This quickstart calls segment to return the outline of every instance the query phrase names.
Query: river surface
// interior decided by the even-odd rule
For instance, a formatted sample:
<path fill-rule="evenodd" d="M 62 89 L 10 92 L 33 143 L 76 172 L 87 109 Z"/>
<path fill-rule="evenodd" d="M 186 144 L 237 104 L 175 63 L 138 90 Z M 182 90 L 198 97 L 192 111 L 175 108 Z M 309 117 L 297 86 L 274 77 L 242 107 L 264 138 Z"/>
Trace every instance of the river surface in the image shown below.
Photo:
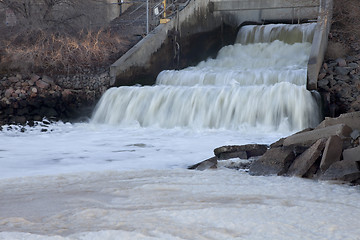
<path fill-rule="evenodd" d="M 113 88 L 106 92 L 89 122 L 72 124 L 59 122 L 28 127 L 5 126 L 0 133 L 0 239 L 52 239 L 56 240 L 95 239 L 322 239 L 360 239 L 360 188 L 332 182 L 318 182 L 299 178 L 250 176 L 246 172 L 220 167 L 216 170 L 196 171 L 186 170 L 188 166 L 213 156 L 213 149 L 220 146 L 255 143 L 268 144 L 304 128 L 316 125 L 320 120 L 317 94 L 306 91 L 306 65 L 311 46 L 314 24 L 300 25 L 284 25 L 250 26 L 241 29 L 236 44 L 224 47 L 215 59 L 208 59 L 195 66 L 179 71 L 167 70 L 159 75 L 155 86 L 140 86 Z"/>

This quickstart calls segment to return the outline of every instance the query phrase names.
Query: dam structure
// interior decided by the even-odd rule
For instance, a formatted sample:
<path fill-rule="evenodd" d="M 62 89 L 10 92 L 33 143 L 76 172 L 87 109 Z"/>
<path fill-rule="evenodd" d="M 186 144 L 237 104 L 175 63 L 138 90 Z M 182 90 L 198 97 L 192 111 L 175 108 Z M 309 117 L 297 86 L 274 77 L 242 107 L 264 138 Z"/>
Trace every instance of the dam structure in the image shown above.
<path fill-rule="evenodd" d="M 92 119 L 94 123 L 103 123 L 125 127 L 134 126 L 147 128 L 152 127 L 169 129 L 182 128 L 195 130 L 216 129 L 239 130 L 249 127 L 257 127 L 271 131 L 283 130 L 292 131 L 316 126 L 320 120 L 319 105 L 317 99 L 317 93 L 306 90 L 307 74 L 307 65 L 311 50 L 311 43 L 315 35 L 316 23 L 305 23 L 303 24 L 286 24 L 248 25 L 240 28 L 235 43 L 224 47 L 218 52 L 216 58 L 209 58 L 194 66 L 179 70 L 163 70 L 157 77 L 155 86 L 126 86 L 110 88 L 103 96 L 97 106 Z"/>
<path fill-rule="evenodd" d="M 234 44 L 239 28 L 245 25 L 254 24 L 260 25 L 272 23 L 287 23 L 294 24 L 310 22 L 316 23 L 316 30 L 311 45 L 311 53 L 308 61 L 307 90 L 317 90 L 317 78 L 324 56 L 327 45 L 327 39 L 331 24 L 333 0 L 223 0 L 190 0 L 182 4 L 178 4 L 176 9 L 183 9 L 173 14 L 169 22 L 158 26 L 110 67 L 111 86 L 135 85 L 134 84 L 153 85 L 157 76 L 164 69 L 180 69 L 196 65 L 201 61 L 210 57 L 214 58 L 219 50 L 224 46 Z"/>
<path fill-rule="evenodd" d="M 92 120 L 96 123 L 103 123 L 124 126 L 203 129 L 224 129 L 235 130 L 258 127 L 272 131 L 282 130 L 293 131 L 316 126 L 321 120 L 321 107 L 319 94 L 315 91 L 317 87 L 317 77 L 323 58 L 326 47 L 329 22 L 331 14 L 332 1 L 277 1 L 273 0 L 261 1 L 197 1 L 193 0 L 167 24 L 163 24 L 158 27 L 115 63 L 111 67 L 112 85 L 123 87 L 109 89 L 104 95 L 95 109 Z"/>

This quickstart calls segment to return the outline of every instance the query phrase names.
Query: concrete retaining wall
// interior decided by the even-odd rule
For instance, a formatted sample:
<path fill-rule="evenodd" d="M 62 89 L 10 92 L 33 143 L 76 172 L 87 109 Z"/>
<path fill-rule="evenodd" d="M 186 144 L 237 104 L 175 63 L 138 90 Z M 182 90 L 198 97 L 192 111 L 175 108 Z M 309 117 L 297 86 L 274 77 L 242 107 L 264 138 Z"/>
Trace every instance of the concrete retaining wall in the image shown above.
<path fill-rule="evenodd" d="M 190 0 L 187 6 L 167 24 L 160 25 L 118 60 L 110 67 L 111 85 L 115 86 L 141 84 L 155 84 L 156 77 L 159 72 L 165 69 L 181 68 L 189 65 L 193 65 L 217 52 L 222 46 L 233 43 L 239 26 L 247 22 L 259 23 L 270 22 L 291 22 L 295 23 L 306 20 L 318 20 L 320 33 L 316 34 L 309 64 L 309 80 L 319 72 L 318 64 L 322 61 L 324 54 L 318 54 L 326 48 L 328 29 L 331 15 L 325 14 L 332 5 L 332 0 L 207 0 Z M 313 89 L 313 80 L 309 81 L 309 89 Z"/>
<path fill-rule="evenodd" d="M 330 30 L 333 11 L 333 0 L 322 0 L 321 3 L 319 12 L 318 16 L 316 29 L 312 45 L 311 54 L 309 58 L 308 67 L 308 71 L 307 90 L 317 90 L 318 75 L 322 65 L 327 47 L 328 41 L 328 37 Z"/>

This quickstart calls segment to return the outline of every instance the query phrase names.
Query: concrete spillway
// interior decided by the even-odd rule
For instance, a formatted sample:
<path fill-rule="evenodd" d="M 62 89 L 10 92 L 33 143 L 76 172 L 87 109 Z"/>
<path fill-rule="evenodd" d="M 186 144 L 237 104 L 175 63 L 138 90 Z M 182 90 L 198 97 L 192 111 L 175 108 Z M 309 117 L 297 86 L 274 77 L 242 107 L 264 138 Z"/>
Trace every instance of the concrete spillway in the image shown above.
<path fill-rule="evenodd" d="M 319 122 L 320 117 L 316 94 L 306 90 L 307 66 L 316 24 L 304 24 L 288 25 L 284 24 L 258 25 L 247 26 L 240 29 L 235 44 L 223 47 L 218 53 L 216 58 L 211 58 L 201 62 L 197 65 L 180 70 L 169 70 L 163 71 L 158 75 L 155 86 L 139 86 L 112 88 L 105 93 L 98 105 L 93 117 L 93 122 L 119 125 L 123 127 L 134 126 L 167 128 L 220 129 L 239 130 L 248 126 L 274 130 L 282 129 L 295 130 L 316 126 Z M 277 40 L 283 38 L 287 41 Z"/>
<path fill-rule="evenodd" d="M 317 76 L 321 66 L 327 45 L 327 36 L 329 31 L 332 12 L 332 0 L 250 0 L 190 0 L 185 8 L 168 23 L 160 25 L 110 67 L 110 72 L 112 79 L 111 84 L 115 86 L 141 84 L 154 84 L 157 75 L 164 69 L 180 69 L 197 64 L 200 61 L 209 57 L 215 57 L 217 52 L 224 46 L 234 43 L 239 27 L 251 23 L 261 24 L 268 23 L 296 23 L 312 21 L 317 23 L 315 34 L 311 43 L 311 52 L 308 63 L 307 82 L 307 89 L 312 90 L 317 89 Z"/>

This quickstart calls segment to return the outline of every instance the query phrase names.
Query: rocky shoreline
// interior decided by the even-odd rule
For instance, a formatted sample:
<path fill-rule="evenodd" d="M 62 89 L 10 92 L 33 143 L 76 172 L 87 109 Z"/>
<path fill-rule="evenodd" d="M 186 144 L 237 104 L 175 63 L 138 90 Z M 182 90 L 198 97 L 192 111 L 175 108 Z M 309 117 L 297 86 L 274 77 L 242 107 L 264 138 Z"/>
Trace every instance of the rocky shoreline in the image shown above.
<path fill-rule="evenodd" d="M 110 86 L 110 78 L 108 72 L 100 74 L 86 74 L 70 76 L 57 76 L 55 79 L 45 75 L 41 76 L 34 74 L 30 76 L 24 76 L 17 74 L 14 76 L 4 76 L 0 82 L 0 126 L 6 124 L 19 124 L 23 125 L 27 124 L 31 125 L 35 121 L 40 121 L 44 118 L 52 120 L 60 120 L 67 121 L 84 116 L 88 116 L 91 112 L 94 106 L 101 96 Z"/>
<path fill-rule="evenodd" d="M 360 112 L 354 112 L 352 113 L 344 114 L 337 118 L 327 118 L 314 129 L 307 129 L 278 141 L 269 146 L 253 144 L 237 146 L 225 146 L 217 148 L 213 151 L 215 156 L 211 158 L 189 167 L 189 169 L 204 170 L 221 166 L 229 168 L 243 169 L 256 176 L 276 175 L 281 176 L 293 176 L 318 180 L 337 181 L 344 182 L 356 185 L 360 185 Z"/>
<path fill-rule="evenodd" d="M 324 104 L 324 113 L 326 117 L 336 117 L 344 113 L 360 111 L 360 67 L 359 69 L 360 61 L 360 54 L 349 56 L 345 58 L 339 58 L 335 60 L 329 60 L 324 63 L 320 71 L 318 79 L 318 90 L 322 96 Z"/>
<path fill-rule="evenodd" d="M 44 118 L 67 121 L 82 116 L 89 116 L 94 106 L 101 96 L 110 86 L 110 79 L 108 71 L 102 71 L 102 74 L 95 74 L 87 73 L 71 76 L 57 76 L 52 78 L 45 75 L 41 76 L 34 74 L 30 76 L 22 76 L 20 73 L 12 76 L 4 76 L 0 82 L 0 125 L 9 124 L 25 124 L 34 121 L 38 121 Z M 323 65 L 319 75 L 318 90 L 322 97 L 323 111 L 325 117 L 336 117 L 344 113 L 360 111 L 360 54 L 327 61 Z"/>

